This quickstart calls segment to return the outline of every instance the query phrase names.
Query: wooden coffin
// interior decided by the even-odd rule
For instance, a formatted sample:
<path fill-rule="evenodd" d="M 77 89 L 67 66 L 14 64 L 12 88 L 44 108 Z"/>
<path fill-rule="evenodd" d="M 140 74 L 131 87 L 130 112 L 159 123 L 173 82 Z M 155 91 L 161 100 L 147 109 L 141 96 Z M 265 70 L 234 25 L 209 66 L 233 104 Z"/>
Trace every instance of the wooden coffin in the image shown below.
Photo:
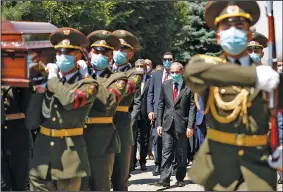
<path fill-rule="evenodd" d="M 30 68 L 27 61 L 28 55 L 40 55 L 40 59 L 39 63 L 43 65 L 54 61 L 55 55 L 55 51 L 52 44 L 50 43 L 49 38 L 50 34 L 58 28 L 51 23 L 39 22 L 13 21 L 2 20 L 1 37 L 1 77 L 2 85 L 8 85 L 14 87 L 28 87 L 35 73 L 31 73 Z"/>

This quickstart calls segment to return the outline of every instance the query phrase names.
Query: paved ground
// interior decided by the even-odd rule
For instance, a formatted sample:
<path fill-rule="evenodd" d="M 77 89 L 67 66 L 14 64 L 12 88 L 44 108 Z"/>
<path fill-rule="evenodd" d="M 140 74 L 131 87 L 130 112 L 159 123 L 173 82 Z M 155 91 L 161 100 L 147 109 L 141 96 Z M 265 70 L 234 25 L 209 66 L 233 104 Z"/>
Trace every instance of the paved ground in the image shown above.
<path fill-rule="evenodd" d="M 148 160 L 147 165 L 147 170 L 143 173 L 138 166 L 136 169 L 132 174 L 132 176 L 129 180 L 130 185 L 129 187 L 129 191 L 159 191 L 164 189 L 157 187 L 156 187 L 151 183 L 157 182 L 159 178 L 159 176 L 152 176 L 152 172 L 154 165 L 152 160 Z M 186 186 L 185 186 L 181 188 L 174 186 L 176 179 L 172 175 L 170 185 L 171 183 L 171 188 L 169 189 L 164 190 L 166 191 L 204 191 L 203 187 L 199 185 L 195 184 L 194 185 L 191 181 L 187 176 L 185 179 Z M 276 191 L 282 191 L 282 185 L 278 185 L 278 190 Z"/>

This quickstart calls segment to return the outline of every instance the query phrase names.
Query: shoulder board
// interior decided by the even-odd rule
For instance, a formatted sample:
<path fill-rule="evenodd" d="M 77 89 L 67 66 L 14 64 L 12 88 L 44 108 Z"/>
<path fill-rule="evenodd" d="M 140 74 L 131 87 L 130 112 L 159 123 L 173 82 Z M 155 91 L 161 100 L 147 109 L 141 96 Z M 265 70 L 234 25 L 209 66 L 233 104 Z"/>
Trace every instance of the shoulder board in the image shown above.
<path fill-rule="evenodd" d="M 205 55 L 203 54 L 198 54 L 197 56 L 200 58 L 205 59 L 205 62 L 210 63 L 216 64 L 220 62 L 221 63 L 225 63 L 226 61 L 226 59 L 223 59 L 218 57 Z"/>

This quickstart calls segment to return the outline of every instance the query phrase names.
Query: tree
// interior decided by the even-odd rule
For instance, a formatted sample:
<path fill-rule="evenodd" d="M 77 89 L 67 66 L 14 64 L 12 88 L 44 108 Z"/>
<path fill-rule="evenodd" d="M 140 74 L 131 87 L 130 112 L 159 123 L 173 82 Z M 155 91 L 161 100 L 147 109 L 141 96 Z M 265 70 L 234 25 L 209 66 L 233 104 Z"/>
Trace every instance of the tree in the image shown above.
<path fill-rule="evenodd" d="M 221 53 L 221 48 L 216 42 L 215 35 L 216 35 L 215 31 L 206 27 L 204 20 L 204 9 L 206 2 L 196 1 L 187 2 L 189 16 L 188 23 L 184 25 L 181 31 L 179 38 L 175 42 L 175 47 L 178 61 L 184 64 L 188 62 L 188 61 L 193 55 L 198 54 L 217 55 Z"/>

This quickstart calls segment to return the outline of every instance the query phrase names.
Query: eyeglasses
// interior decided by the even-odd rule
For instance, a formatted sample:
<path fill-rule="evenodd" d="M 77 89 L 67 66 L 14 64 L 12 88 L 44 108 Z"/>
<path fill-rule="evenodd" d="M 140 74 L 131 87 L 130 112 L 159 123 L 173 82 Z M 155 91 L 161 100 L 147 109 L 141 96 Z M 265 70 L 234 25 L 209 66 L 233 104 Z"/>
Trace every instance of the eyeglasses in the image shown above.
<path fill-rule="evenodd" d="M 163 58 L 164 63 L 166 61 L 173 61 L 173 59 L 169 58 Z"/>

